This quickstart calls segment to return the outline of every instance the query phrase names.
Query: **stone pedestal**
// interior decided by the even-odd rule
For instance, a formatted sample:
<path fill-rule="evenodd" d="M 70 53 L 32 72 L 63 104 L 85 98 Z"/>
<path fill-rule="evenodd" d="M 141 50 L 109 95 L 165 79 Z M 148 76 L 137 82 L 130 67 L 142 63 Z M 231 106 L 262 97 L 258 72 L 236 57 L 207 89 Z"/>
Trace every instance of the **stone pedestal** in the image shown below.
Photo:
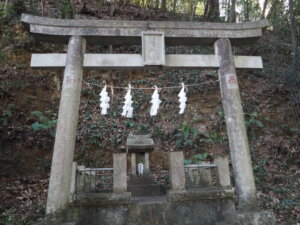
<path fill-rule="evenodd" d="M 122 192 L 126 192 L 127 190 L 127 154 L 125 153 L 114 153 L 113 156 L 113 191 L 117 193 Z"/>
<path fill-rule="evenodd" d="M 228 159 L 227 157 L 218 157 L 214 159 L 214 163 L 216 166 L 217 184 L 219 186 L 223 187 L 227 187 L 231 186 L 230 173 Z"/>
<path fill-rule="evenodd" d="M 169 152 L 169 172 L 171 189 L 174 190 L 184 190 L 185 188 L 185 178 L 184 163 L 184 159 L 183 152 L 181 151 L 178 151 L 174 152 Z"/>
<path fill-rule="evenodd" d="M 236 210 L 238 211 L 229 211 L 225 212 L 224 217 L 225 217 L 225 221 L 221 223 L 218 223 L 218 225 L 275 225 L 276 223 L 274 213 L 271 211 L 266 210 L 264 211 L 242 211 Z"/>
<path fill-rule="evenodd" d="M 186 165 L 185 170 L 186 174 L 186 178 L 187 188 L 195 188 L 211 186 L 212 184 L 212 175 L 211 166 L 210 168 L 211 163 L 208 161 L 204 161 L 199 164 L 194 164 Z M 207 166 L 209 167 L 204 167 Z"/>

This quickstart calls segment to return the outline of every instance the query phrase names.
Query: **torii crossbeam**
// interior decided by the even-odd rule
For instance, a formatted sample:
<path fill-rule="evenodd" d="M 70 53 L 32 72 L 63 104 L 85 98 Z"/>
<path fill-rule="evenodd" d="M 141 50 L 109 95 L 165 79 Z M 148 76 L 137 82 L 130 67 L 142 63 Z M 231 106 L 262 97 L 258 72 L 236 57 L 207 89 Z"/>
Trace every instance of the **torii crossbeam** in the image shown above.
<path fill-rule="evenodd" d="M 134 21 L 82 20 L 67 20 L 44 18 L 24 14 L 21 19 L 30 33 L 38 41 L 60 43 L 68 43 L 68 54 L 32 54 L 31 66 L 38 69 L 65 68 L 61 97 L 49 186 L 46 212 L 49 214 L 65 208 L 69 200 L 72 166 L 78 117 L 83 68 L 96 69 L 131 69 L 152 67 L 163 68 L 177 68 L 188 69 L 219 68 L 219 77 L 230 147 L 231 157 L 234 171 L 236 187 L 240 209 L 250 209 L 256 207 L 256 192 L 247 136 L 236 73 L 236 68 L 259 69 L 264 68 L 260 56 L 232 56 L 231 45 L 241 45 L 247 43 L 254 43 L 262 34 L 262 28 L 268 25 L 266 20 L 236 24 L 222 23 L 174 22 Z M 85 54 L 86 43 L 104 45 L 111 44 L 142 44 L 142 54 Z M 211 45 L 215 44 L 215 55 L 165 55 L 165 46 L 174 45 Z"/>

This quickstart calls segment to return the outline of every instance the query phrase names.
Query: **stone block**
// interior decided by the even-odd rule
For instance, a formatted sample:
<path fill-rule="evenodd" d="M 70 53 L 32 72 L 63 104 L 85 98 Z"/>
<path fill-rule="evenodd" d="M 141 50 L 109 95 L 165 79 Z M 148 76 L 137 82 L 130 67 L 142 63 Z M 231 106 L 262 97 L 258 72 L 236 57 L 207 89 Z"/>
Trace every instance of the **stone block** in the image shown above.
<path fill-rule="evenodd" d="M 210 200 L 214 199 L 218 200 L 223 199 L 234 199 L 234 188 L 224 188 L 214 187 L 211 187 L 207 188 L 199 188 L 183 190 L 169 190 L 168 193 L 168 201 L 186 201 L 205 200 Z"/>
<path fill-rule="evenodd" d="M 149 173 L 150 171 L 150 165 L 149 152 L 145 152 L 145 165 L 144 163 L 145 168 L 143 169 L 145 169 L 145 173 Z"/>
<path fill-rule="evenodd" d="M 266 210 L 264 211 L 227 211 L 225 214 L 225 220 L 228 224 L 235 225 L 275 225 L 275 217 L 273 212 L 271 211 Z"/>
<path fill-rule="evenodd" d="M 131 173 L 132 175 L 136 175 L 136 153 L 131 153 Z"/>
<path fill-rule="evenodd" d="M 200 187 L 204 187 L 211 186 L 212 184 L 212 172 L 210 167 L 196 167 L 199 165 L 197 164 L 193 165 L 190 165 L 191 167 L 186 168 L 187 187 L 190 188 Z M 200 163 L 200 165 L 205 166 L 205 165 L 209 166 L 212 164 L 208 161 L 205 161 Z"/>
<path fill-rule="evenodd" d="M 94 193 L 78 194 L 77 197 L 77 201 L 73 204 L 80 206 L 107 206 L 112 205 L 129 204 L 131 201 L 131 193 L 129 192 L 123 192 L 121 193 Z"/>
<path fill-rule="evenodd" d="M 214 159 L 214 163 L 217 167 L 216 166 L 217 182 L 218 186 L 224 187 L 231 186 L 230 173 L 228 159 L 227 157 L 218 157 Z"/>
<path fill-rule="evenodd" d="M 163 32 L 151 31 L 145 31 L 147 32 L 142 32 L 142 53 L 143 57 L 144 65 L 165 65 L 165 49 L 164 34 Z"/>
<path fill-rule="evenodd" d="M 114 153 L 113 156 L 113 191 L 118 193 L 119 192 L 126 192 L 127 190 L 127 154 L 125 153 Z"/>
<path fill-rule="evenodd" d="M 174 190 L 184 190 L 185 188 L 185 178 L 184 163 L 184 159 L 183 152 L 179 151 L 175 151 L 177 152 L 169 152 L 169 172 L 171 189 Z"/>
<path fill-rule="evenodd" d="M 77 162 L 73 162 L 72 167 L 71 183 L 70 186 L 70 199 L 69 199 L 71 203 L 74 200 L 74 196 L 76 192 L 76 182 L 77 168 L 78 164 L 77 166 Z"/>

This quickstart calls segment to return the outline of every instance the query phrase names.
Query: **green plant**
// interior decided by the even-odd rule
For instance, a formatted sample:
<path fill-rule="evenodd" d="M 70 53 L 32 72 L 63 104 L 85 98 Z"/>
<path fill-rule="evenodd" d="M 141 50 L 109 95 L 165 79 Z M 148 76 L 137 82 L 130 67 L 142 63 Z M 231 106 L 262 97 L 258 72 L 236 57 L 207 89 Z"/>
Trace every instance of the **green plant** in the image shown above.
<path fill-rule="evenodd" d="M 192 164 L 200 164 L 201 162 L 206 160 L 209 155 L 208 152 L 204 152 L 206 153 L 200 154 L 201 153 L 193 155 L 190 159 L 185 159 L 184 162 L 185 165 Z"/>
<path fill-rule="evenodd" d="M 0 218 L 0 222 L 2 225 L 2 221 L 4 225 L 27 225 L 31 224 L 31 221 L 24 215 L 15 213 L 18 211 L 14 208 L 11 208 L 2 214 Z"/>
<path fill-rule="evenodd" d="M 14 111 L 18 108 L 15 104 L 8 104 L 5 111 L 3 113 L 2 118 L 0 118 L 0 125 L 6 127 L 8 126 L 9 120 L 12 116 Z"/>
<path fill-rule="evenodd" d="M 53 119 L 49 119 L 43 112 L 39 111 L 34 111 L 30 113 L 32 114 L 30 115 L 34 115 L 38 120 L 38 122 L 33 123 L 31 126 L 34 131 L 49 130 L 50 133 L 53 137 L 55 133 L 55 132 L 53 128 L 56 124 L 57 123 L 57 119 L 51 118 Z M 55 117 L 57 116 L 50 111 L 48 111 L 48 114 L 52 114 L 53 117 Z"/>
<path fill-rule="evenodd" d="M 64 19 L 72 19 L 74 15 L 75 11 L 73 6 L 70 0 L 60 0 L 59 3 L 59 9 L 61 13 L 61 17 Z"/>
<path fill-rule="evenodd" d="M 245 124 L 250 135 L 252 139 L 254 139 L 256 138 L 256 134 L 255 129 L 258 128 L 263 128 L 264 126 L 264 125 L 261 120 L 258 119 L 258 113 L 259 112 L 255 111 L 249 114 L 245 114 Z"/>
<path fill-rule="evenodd" d="M 193 141 L 198 137 L 199 133 L 199 131 L 194 127 L 190 125 L 186 122 L 183 122 L 180 126 L 179 131 L 181 132 L 179 132 L 174 136 L 176 144 L 176 147 L 180 147 L 189 146 L 193 145 Z"/>
<path fill-rule="evenodd" d="M 2 61 L 2 62 L 6 60 L 6 55 L 4 51 L 0 50 L 0 61 Z"/>

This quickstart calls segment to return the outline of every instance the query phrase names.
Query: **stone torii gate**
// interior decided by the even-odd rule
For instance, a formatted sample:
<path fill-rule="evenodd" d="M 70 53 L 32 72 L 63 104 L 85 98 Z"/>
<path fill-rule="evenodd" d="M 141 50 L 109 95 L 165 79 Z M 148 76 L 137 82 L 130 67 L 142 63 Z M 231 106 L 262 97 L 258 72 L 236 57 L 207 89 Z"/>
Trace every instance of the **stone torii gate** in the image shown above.
<path fill-rule="evenodd" d="M 32 54 L 31 67 L 41 69 L 64 68 L 64 75 L 52 163 L 47 203 L 46 213 L 50 214 L 64 208 L 68 205 L 72 170 L 72 163 L 74 154 L 81 88 L 82 84 L 83 68 L 96 69 L 138 69 L 150 67 L 190 69 L 197 69 L 218 68 L 220 84 L 228 134 L 237 195 L 238 197 L 239 209 L 247 210 L 256 208 L 256 190 L 246 130 L 244 120 L 236 71 L 236 69 L 263 69 L 262 58 L 258 56 L 233 56 L 231 45 L 241 45 L 245 43 L 254 43 L 262 34 L 262 28 L 268 25 L 266 20 L 236 24 L 222 23 L 176 22 L 132 21 L 86 20 L 67 20 L 44 18 L 23 14 L 21 20 L 37 41 L 68 44 L 67 54 Z M 85 54 L 86 43 L 103 45 L 112 44 L 142 44 L 142 54 Z M 165 54 L 165 45 L 214 45 L 215 49 L 215 55 L 191 55 Z"/>

